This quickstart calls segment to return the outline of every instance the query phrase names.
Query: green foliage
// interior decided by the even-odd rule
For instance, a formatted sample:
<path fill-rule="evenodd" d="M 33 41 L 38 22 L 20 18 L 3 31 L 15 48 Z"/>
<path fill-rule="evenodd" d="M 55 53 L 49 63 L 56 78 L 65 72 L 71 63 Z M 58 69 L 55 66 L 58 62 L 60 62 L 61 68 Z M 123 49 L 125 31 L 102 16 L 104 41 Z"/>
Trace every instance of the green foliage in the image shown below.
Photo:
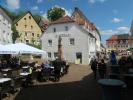
<path fill-rule="evenodd" d="M 28 46 L 29 45 L 36 48 L 41 49 L 41 45 L 30 44 L 29 42 Z"/>
<path fill-rule="evenodd" d="M 20 37 L 20 36 L 17 30 L 16 31 L 16 26 L 15 28 L 14 24 L 12 24 L 12 32 L 13 30 L 12 35 L 12 39 L 14 44 L 16 40 L 16 39 Z"/>
<path fill-rule="evenodd" d="M 47 12 L 47 17 L 50 21 L 54 21 L 64 16 L 65 14 L 65 10 L 61 8 L 57 7 L 53 7 L 55 8 L 50 8 Z"/>
<path fill-rule="evenodd" d="M 40 21 L 41 17 L 42 16 L 35 14 L 37 15 L 33 15 L 33 16 L 37 23 Z"/>

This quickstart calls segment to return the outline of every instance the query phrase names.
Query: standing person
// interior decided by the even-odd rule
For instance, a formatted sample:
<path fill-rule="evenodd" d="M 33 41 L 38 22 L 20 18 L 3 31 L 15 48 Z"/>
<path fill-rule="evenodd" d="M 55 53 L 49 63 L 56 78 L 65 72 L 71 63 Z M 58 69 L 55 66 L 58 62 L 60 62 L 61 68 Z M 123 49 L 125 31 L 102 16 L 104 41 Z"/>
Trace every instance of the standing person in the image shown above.
<path fill-rule="evenodd" d="M 114 51 L 111 51 L 110 57 L 110 61 L 111 65 L 116 65 L 117 63 L 116 56 Z"/>
<path fill-rule="evenodd" d="M 100 78 L 105 78 L 106 74 L 106 65 L 104 61 L 104 59 L 102 59 L 98 64 L 98 70 Z"/>
<path fill-rule="evenodd" d="M 62 65 L 61 61 L 57 58 L 57 59 L 53 61 L 54 71 L 55 77 L 55 81 L 59 81 L 60 80 L 60 76 L 61 66 Z"/>
<path fill-rule="evenodd" d="M 97 65 L 98 63 L 96 59 L 92 60 L 91 61 L 91 68 L 94 74 L 94 78 L 95 80 L 97 76 L 96 71 L 97 73 Z"/>

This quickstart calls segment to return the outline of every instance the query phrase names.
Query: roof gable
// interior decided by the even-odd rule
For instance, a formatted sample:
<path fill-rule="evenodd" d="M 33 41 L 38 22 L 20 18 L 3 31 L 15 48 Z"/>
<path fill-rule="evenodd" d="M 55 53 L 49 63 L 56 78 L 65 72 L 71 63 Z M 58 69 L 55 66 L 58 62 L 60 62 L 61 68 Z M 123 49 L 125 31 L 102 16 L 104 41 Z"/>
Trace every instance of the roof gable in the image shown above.
<path fill-rule="evenodd" d="M 11 18 L 7 15 L 4 8 L 0 6 L 0 11 L 8 20 L 8 21 L 12 22 Z"/>
<path fill-rule="evenodd" d="M 15 25 L 17 23 L 22 19 L 28 14 L 30 15 L 33 20 L 34 20 L 36 24 L 40 29 L 42 31 L 41 27 L 39 25 L 30 11 L 26 12 L 20 17 L 20 18 L 15 21 L 14 22 Z"/>
<path fill-rule="evenodd" d="M 54 24 L 67 23 L 73 22 L 75 21 L 70 18 L 72 17 L 67 16 L 63 16 L 65 17 L 62 17 L 55 21 L 49 23 L 51 24 L 49 25 Z"/>

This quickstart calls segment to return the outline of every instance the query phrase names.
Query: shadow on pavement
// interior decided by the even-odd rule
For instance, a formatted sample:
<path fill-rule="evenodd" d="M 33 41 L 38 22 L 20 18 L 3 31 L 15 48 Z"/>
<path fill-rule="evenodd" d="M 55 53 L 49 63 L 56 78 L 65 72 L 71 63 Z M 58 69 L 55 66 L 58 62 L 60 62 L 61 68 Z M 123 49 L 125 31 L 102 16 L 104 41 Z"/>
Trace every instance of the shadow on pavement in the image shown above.
<path fill-rule="evenodd" d="M 34 86 L 22 89 L 18 94 L 14 100 L 102 100 L 102 92 L 100 87 L 96 80 L 94 79 L 92 74 L 86 76 L 80 81 L 71 82 L 65 83 L 59 83 L 49 84 Z M 126 89 L 125 92 L 123 100 L 132 100 L 133 98 L 133 89 Z"/>
<path fill-rule="evenodd" d="M 15 100 L 101 100 L 102 97 L 100 88 L 98 84 L 97 85 L 97 80 L 93 79 L 93 75 L 91 74 L 87 76 L 86 76 L 80 81 L 64 83 L 59 83 L 43 85 L 34 86 L 32 87 L 26 88 L 20 91 L 16 97 Z"/>

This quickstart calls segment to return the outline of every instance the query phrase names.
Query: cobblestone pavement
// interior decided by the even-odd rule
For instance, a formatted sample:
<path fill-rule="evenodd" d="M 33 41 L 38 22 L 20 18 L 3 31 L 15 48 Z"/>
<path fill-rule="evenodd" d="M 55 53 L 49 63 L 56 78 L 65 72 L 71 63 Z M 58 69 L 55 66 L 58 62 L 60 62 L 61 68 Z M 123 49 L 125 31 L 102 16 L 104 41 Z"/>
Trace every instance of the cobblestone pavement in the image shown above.
<path fill-rule="evenodd" d="M 97 80 L 94 79 L 93 76 L 92 72 L 89 66 L 77 65 L 73 65 L 75 64 L 71 65 L 69 69 L 69 73 L 61 78 L 59 82 L 55 82 L 47 81 L 49 82 L 38 83 L 37 85 L 30 87 L 22 89 L 20 92 L 15 95 L 10 96 L 10 98 L 6 98 L 3 100 L 102 100 L 102 93 L 99 85 L 97 84 Z M 124 96 L 127 98 L 123 100 L 132 100 L 131 97 L 133 98 L 132 93 L 133 92 L 129 91 L 128 92 L 129 95 Z"/>

